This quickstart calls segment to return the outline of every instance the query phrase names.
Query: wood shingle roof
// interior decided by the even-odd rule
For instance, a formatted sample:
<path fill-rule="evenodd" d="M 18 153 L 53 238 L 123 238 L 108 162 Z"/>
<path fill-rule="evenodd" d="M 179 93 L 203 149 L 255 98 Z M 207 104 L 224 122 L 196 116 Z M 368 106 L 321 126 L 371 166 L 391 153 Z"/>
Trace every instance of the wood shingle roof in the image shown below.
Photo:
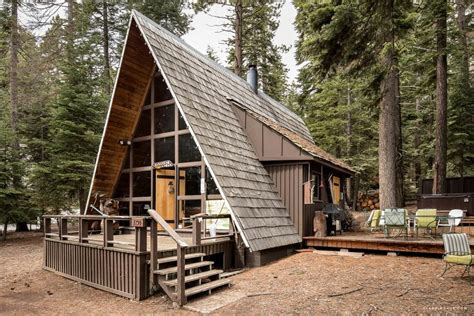
<path fill-rule="evenodd" d="M 312 142 L 310 134 L 300 117 L 295 114 L 281 104 L 256 95 L 246 82 L 228 70 L 216 64 L 140 13 L 134 11 L 132 15 L 144 37 L 147 44 L 181 111 L 215 181 L 233 214 L 233 218 L 247 246 L 252 252 L 302 242 L 271 178 L 258 159 L 254 150 L 232 109 L 227 98 L 231 98 L 243 104 L 251 104 L 254 112 L 270 117 L 309 142 Z"/>

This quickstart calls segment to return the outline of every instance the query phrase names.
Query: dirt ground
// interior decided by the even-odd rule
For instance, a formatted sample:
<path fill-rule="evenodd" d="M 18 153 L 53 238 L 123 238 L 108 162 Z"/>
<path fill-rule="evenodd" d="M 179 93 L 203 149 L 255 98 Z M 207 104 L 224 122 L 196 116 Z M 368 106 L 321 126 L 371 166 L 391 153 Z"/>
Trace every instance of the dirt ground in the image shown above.
<path fill-rule="evenodd" d="M 399 314 L 403 313 L 446 314 L 474 314 L 474 286 L 470 286 L 466 278 L 460 278 L 462 268 L 453 268 L 444 278 L 438 277 L 444 268 L 440 258 L 392 257 L 381 255 L 366 255 L 361 258 L 322 255 L 310 252 L 297 254 L 263 267 L 251 269 L 232 277 L 233 287 L 213 293 L 214 298 L 234 296 L 239 299 L 215 311 L 216 314 L 248 314 L 252 315 L 297 314 Z M 41 269 L 42 255 L 42 240 L 40 234 L 28 233 L 14 237 L 4 243 L 0 242 L 0 314 L 178 314 L 193 314 L 190 310 L 173 308 L 172 303 L 164 296 L 157 295 L 141 302 L 132 301 L 63 278 Z M 207 295 L 193 301 L 205 300 Z"/>

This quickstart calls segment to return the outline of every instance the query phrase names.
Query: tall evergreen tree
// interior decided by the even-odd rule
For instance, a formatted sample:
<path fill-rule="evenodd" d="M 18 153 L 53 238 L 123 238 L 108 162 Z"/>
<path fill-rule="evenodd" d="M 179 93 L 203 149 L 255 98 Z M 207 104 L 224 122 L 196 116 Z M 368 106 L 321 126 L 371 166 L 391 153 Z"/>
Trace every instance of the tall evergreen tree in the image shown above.
<path fill-rule="evenodd" d="M 246 75 L 244 69 L 251 65 L 257 65 L 259 72 L 259 83 L 261 88 L 265 93 L 278 100 L 283 100 L 287 92 L 287 70 L 282 60 L 282 54 L 286 52 L 288 48 L 274 44 L 274 39 L 275 33 L 279 26 L 279 19 L 281 8 L 284 2 L 280 1 L 259 0 L 255 1 L 239 0 L 233 0 L 225 4 L 229 9 L 229 14 L 219 18 L 225 21 L 220 25 L 226 31 L 232 34 L 226 42 L 228 49 L 228 63 L 235 73 L 243 78 Z M 208 10 L 214 1 L 201 0 L 196 2 L 194 6 L 196 11 Z"/>
<path fill-rule="evenodd" d="M 447 25 L 448 7 L 447 0 L 437 0 L 431 2 L 435 19 L 436 33 L 437 64 L 436 67 L 436 128 L 435 157 L 433 175 L 433 193 L 446 193 L 447 143 L 447 67 Z"/>
<path fill-rule="evenodd" d="M 303 88 L 303 95 L 310 95 L 317 92 L 317 83 L 340 72 L 372 78 L 372 86 L 378 89 L 379 99 L 379 179 L 381 195 L 381 207 L 394 207 L 403 205 L 403 182 L 401 140 L 401 127 L 398 67 L 398 50 L 397 43 L 405 34 L 408 27 L 408 14 L 412 1 L 401 1 L 389 0 L 383 1 L 365 0 L 356 2 L 348 1 L 327 1 L 319 3 L 304 1 L 293 1 L 298 11 L 296 26 L 299 33 L 297 52 L 300 63 L 304 63 L 299 78 Z"/>

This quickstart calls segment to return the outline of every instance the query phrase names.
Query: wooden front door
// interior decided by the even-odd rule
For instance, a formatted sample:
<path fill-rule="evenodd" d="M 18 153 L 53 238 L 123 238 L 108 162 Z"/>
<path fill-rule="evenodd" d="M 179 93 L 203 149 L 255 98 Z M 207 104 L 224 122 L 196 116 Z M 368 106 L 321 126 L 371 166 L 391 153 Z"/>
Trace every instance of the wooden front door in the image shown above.
<path fill-rule="evenodd" d="M 175 181 L 175 170 L 165 169 L 156 169 L 155 172 L 155 208 L 158 213 L 173 227 L 175 227 L 176 197 L 177 191 Z M 185 185 L 184 172 L 179 172 L 183 174 L 180 178 L 180 185 L 179 187 L 180 195 L 184 195 L 185 189 Z M 178 219 L 182 218 L 183 214 L 179 214 Z"/>

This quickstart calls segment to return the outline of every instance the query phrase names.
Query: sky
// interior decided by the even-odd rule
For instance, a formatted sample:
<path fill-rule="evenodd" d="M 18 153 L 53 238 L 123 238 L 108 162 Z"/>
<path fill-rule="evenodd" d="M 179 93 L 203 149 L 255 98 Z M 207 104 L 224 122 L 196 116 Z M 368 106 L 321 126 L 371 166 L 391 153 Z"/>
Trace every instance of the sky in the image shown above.
<path fill-rule="evenodd" d="M 217 54 L 221 64 L 226 64 L 226 45 L 222 42 L 231 35 L 223 31 L 219 25 L 223 21 L 209 15 L 218 16 L 223 16 L 228 12 L 229 8 L 218 5 L 214 5 L 209 12 L 209 14 L 201 12 L 194 16 L 191 25 L 192 30 L 183 36 L 183 39 L 189 44 L 201 52 L 205 54 L 209 45 Z M 290 0 L 286 0 L 284 5 L 281 11 L 280 24 L 275 36 L 274 40 L 277 45 L 284 44 L 291 48 L 287 53 L 283 55 L 283 61 L 286 65 L 288 69 L 288 74 L 289 82 L 291 82 L 297 77 L 297 67 L 295 57 L 295 43 L 297 39 L 297 34 L 293 24 L 296 16 L 296 10 Z"/>

